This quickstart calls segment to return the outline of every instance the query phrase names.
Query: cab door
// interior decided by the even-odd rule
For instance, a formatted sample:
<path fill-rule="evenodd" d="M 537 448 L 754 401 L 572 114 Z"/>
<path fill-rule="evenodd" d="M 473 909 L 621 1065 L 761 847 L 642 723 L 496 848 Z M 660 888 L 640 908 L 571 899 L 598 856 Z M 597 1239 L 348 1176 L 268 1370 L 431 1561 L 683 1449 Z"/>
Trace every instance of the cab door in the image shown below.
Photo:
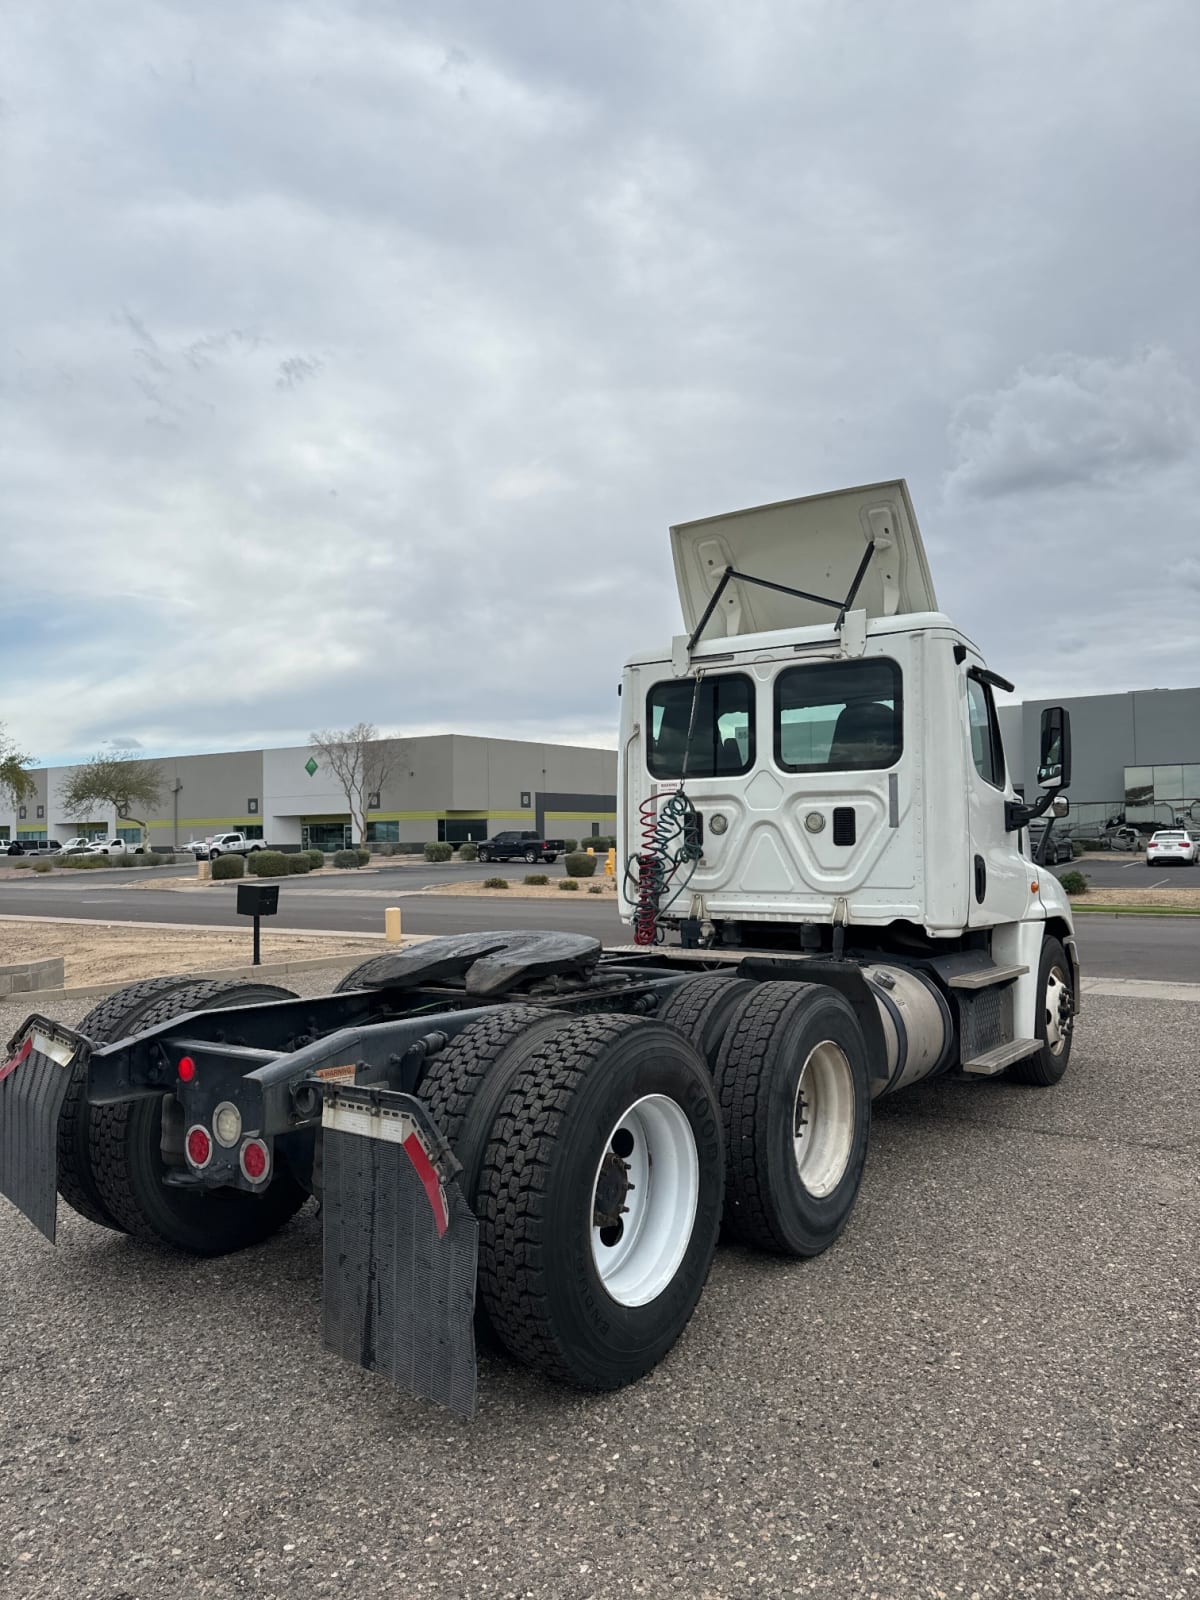
<path fill-rule="evenodd" d="M 981 667 L 968 667 L 964 674 L 963 731 L 968 747 L 965 768 L 968 788 L 969 868 L 969 926 L 987 926 L 1018 921 L 1026 915 L 1037 870 L 1019 851 L 1019 833 L 1005 828 L 1005 802 L 1016 797 L 1007 770 L 992 688 L 981 674 Z"/>

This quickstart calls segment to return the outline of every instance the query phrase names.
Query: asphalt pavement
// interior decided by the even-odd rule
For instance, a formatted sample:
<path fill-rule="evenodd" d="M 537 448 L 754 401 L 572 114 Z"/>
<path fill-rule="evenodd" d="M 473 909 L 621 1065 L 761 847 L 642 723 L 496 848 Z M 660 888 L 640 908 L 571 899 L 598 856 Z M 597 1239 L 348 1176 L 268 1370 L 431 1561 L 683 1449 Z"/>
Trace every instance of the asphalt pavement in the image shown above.
<path fill-rule="evenodd" d="M 1120 853 L 1106 854 L 1102 856 L 1080 859 L 1073 862 L 1060 864 L 1051 869 L 1058 877 L 1070 870 L 1080 871 L 1090 880 L 1092 888 L 1159 888 L 1200 887 L 1200 867 L 1185 865 L 1160 865 L 1148 867 L 1142 854 L 1131 857 Z"/>
<path fill-rule="evenodd" d="M 1111 1596 L 1193 1600 L 1200 1580 L 1200 1319 L 1197 1308 L 1200 1123 L 1193 1006 L 1096 998 L 1081 1019 L 1069 1075 L 1051 1091 L 993 1082 L 922 1085 L 877 1108 L 864 1187 L 846 1234 L 824 1257 L 795 1263 L 724 1246 L 690 1329 L 663 1365 L 633 1389 L 590 1397 L 557 1388 L 495 1356 L 482 1360 L 480 1416 L 462 1425 L 320 1349 L 320 1221 L 311 1209 L 264 1248 L 202 1262 L 144 1250 L 65 1211 L 56 1252 L 1 1201 L 0 1593 L 16 1600 L 190 1600 L 415 1597 L 687 1597 L 704 1600 L 762 1597 Z"/>
<path fill-rule="evenodd" d="M 620 921 L 613 903 L 578 894 L 526 901 L 502 891 L 483 891 L 477 896 L 433 896 L 419 893 L 428 883 L 448 881 L 427 867 L 299 879 L 282 884 L 276 926 L 282 929 L 380 933 L 387 905 L 400 905 L 406 931 L 421 935 L 551 926 L 593 935 L 607 945 L 629 942 L 629 930 Z M 105 873 L 103 882 L 51 876 L 28 883 L 23 877 L 0 883 L 0 915 L 77 917 L 105 921 L 131 920 L 181 925 L 236 925 L 235 884 L 220 885 L 202 894 L 134 888 Z M 1081 913 L 1076 924 L 1084 970 L 1090 976 L 1143 978 L 1180 982 L 1200 982 L 1200 918 L 1119 917 Z M 446 870 L 483 876 L 495 869 L 459 868 Z M 0 950 L 12 942 L 0 923 Z M 128 874 L 143 882 L 146 874 Z"/>

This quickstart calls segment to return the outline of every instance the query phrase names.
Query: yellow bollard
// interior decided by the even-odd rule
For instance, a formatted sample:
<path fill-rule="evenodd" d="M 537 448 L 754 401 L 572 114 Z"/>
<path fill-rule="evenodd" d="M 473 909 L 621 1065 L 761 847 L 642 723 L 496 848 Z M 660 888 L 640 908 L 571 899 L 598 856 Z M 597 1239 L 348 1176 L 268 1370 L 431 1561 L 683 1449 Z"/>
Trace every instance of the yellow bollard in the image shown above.
<path fill-rule="evenodd" d="M 610 848 L 606 857 L 604 871 L 606 876 L 615 877 L 616 865 L 616 852 L 615 848 Z"/>
<path fill-rule="evenodd" d="M 595 852 L 594 848 L 589 846 L 587 848 L 585 853 L 594 856 Z"/>
<path fill-rule="evenodd" d="M 402 942 L 401 921 L 401 910 L 397 906 L 385 909 L 385 923 L 386 943 L 395 944 Z"/>

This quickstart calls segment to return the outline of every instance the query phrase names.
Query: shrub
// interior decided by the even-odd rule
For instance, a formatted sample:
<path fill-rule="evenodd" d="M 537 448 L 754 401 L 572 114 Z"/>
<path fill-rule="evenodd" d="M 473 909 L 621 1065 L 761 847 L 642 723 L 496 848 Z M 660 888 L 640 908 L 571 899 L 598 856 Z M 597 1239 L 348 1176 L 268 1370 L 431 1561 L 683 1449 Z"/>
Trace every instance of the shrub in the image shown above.
<path fill-rule="evenodd" d="M 124 868 L 134 868 L 140 864 L 139 858 L 131 853 L 126 852 L 114 858 L 114 865 Z"/>
<path fill-rule="evenodd" d="M 602 883 L 593 883 L 588 885 L 588 894 L 598 895 L 604 893 L 604 888 Z"/>
<path fill-rule="evenodd" d="M 549 876 L 545 874 L 536 873 L 527 875 L 522 879 L 525 886 L 544 886 L 548 885 L 550 881 Z"/>
<path fill-rule="evenodd" d="M 585 852 L 569 853 L 565 858 L 566 871 L 569 877 L 590 877 L 594 875 L 596 869 L 597 859 L 594 855 L 589 855 Z"/>
<path fill-rule="evenodd" d="M 286 857 L 287 865 L 286 869 L 289 875 L 302 874 L 308 874 L 312 869 L 312 864 L 306 851 Z"/>
<path fill-rule="evenodd" d="M 324 867 L 325 863 L 325 857 L 324 852 L 318 849 L 311 849 L 303 853 L 308 857 L 310 864 L 312 870 L 318 870 Z"/>
<path fill-rule="evenodd" d="M 18 857 L 14 858 L 6 858 L 10 866 L 20 869 L 30 869 L 33 865 L 33 861 L 27 857 Z"/>
<path fill-rule="evenodd" d="M 559 881 L 557 886 L 559 890 L 566 891 L 578 891 L 579 887 L 578 881 L 572 877 L 567 877 Z"/>
<path fill-rule="evenodd" d="M 564 846 L 565 852 L 570 853 L 577 851 L 579 847 L 578 840 L 569 838 L 564 840 Z"/>
<path fill-rule="evenodd" d="M 490 889 L 507 890 L 509 886 L 508 881 L 500 877 L 493 876 L 483 880 L 482 887 L 486 889 Z"/>
<path fill-rule="evenodd" d="M 453 853 L 453 847 L 447 843 L 431 841 L 424 845 L 423 852 L 426 862 L 436 863 L 447 862 L 451 860 Z"/>
<path fill-rule="evenodd" d="M 1089 880 L 1083 873 L 1076 870 L 1071 870 L 1063 873 L 1060 878 L 1060 882 L 1063 889 L 1069 895 L 1081 895 L 1087 893 L 1089 889 Z"/>
<path fill-rule="evenodd" d="M 211 863 L 211 876 L 214 880 L 241 879 L 245 874 L 245 863 L 241 855 L 222 855 Z M 251 858 L 253 864 L 261 861 L 268 853 L 262 851 Z M 255 870 L 262 876 L 261 869 L 256 866 Z"/>
<path fill-rule="evenodd" d="M 371 852 L 364 847 L 356 847 L 354 852 L 357 858 L 357 863 L 359 867 L 369 865 L 371 858 Z"/>
<path fill-rule="evenodd" d="M 466 841 L 460 845 L 459 850 L 460 860 L 466 862 L 478 860 L 478 847 L 476 843 L 472 841 Z"/>
<path fill-rule="evenodd" d="M 335 852 L 332 859 L 334 867 L 338 869 L 357 868 L 358 864 L 357 852 L 353 850 L 342 849 Z"/>
<path fill-rule="evenodd" d="M 263 850 L 251 853 L 249 857 L 249 869 L 254 875 L 262 877 L 288 876 L 290 860 L 299 859 L 274 850 Z M 226 857 L 218 857 L 218 862 L 213 863 L 215 877 L 215 866 Z"/>
<path fill-rule="evenodd" d="M 41 859 L 37 859 L 32 862 L 32 870 L 43 874 L 52 871 L 52 864 L 49 860 Z"/>

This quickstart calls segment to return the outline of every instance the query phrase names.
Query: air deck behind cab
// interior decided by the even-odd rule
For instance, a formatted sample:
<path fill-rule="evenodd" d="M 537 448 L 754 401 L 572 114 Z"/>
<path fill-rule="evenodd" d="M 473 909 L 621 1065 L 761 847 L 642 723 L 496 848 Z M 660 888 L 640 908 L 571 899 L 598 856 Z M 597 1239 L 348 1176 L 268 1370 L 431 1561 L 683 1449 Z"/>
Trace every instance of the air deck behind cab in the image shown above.
<path fill-rule="evenodd" d="M 17 1032 L 0 1067 L 0 1189 L 53 1241 L 60 1197 L 92 1223 L 203 1255 L 261 1243 L 314 1194 L 323 1202 L 325 1346 L 465 1414 L 475 1400 L 474 1327 L 483 1320 L 511 1356 L 558 1380 L 600 1390 L 636 1380 L 665 1356 L 688 1321 L 705 1283 L 721 1226 L 750 1245 L 799 1259 L 829 1248 L 846 1224 L 863 1176 L 872 1099 L 937 1073 L 1054 1084 L 1068 1063 L 1079 980 L 1069 907 L 1061 888 L 1025 854 L 1025 827 L 1069 782 L 1070 731 L 1060 707 L 1044 714 L 1039 806 L 1017 797 L 1006 768 L 991 691 L 1005 684 L 937 606 L 907 488 L 896 481 L 679 526 L 671 532 L 687 634 L 630 662 L 623 677 L 619 808 L 626 872 L 620 905 L 637 941 L 614 951 L 579 933 L 501 932 L 438 940 L 363 962 L 328 997 L 301 1000 L 265 985 L 160 977 L 110 996 L 74 1031 L 37 1016 Z"/>

